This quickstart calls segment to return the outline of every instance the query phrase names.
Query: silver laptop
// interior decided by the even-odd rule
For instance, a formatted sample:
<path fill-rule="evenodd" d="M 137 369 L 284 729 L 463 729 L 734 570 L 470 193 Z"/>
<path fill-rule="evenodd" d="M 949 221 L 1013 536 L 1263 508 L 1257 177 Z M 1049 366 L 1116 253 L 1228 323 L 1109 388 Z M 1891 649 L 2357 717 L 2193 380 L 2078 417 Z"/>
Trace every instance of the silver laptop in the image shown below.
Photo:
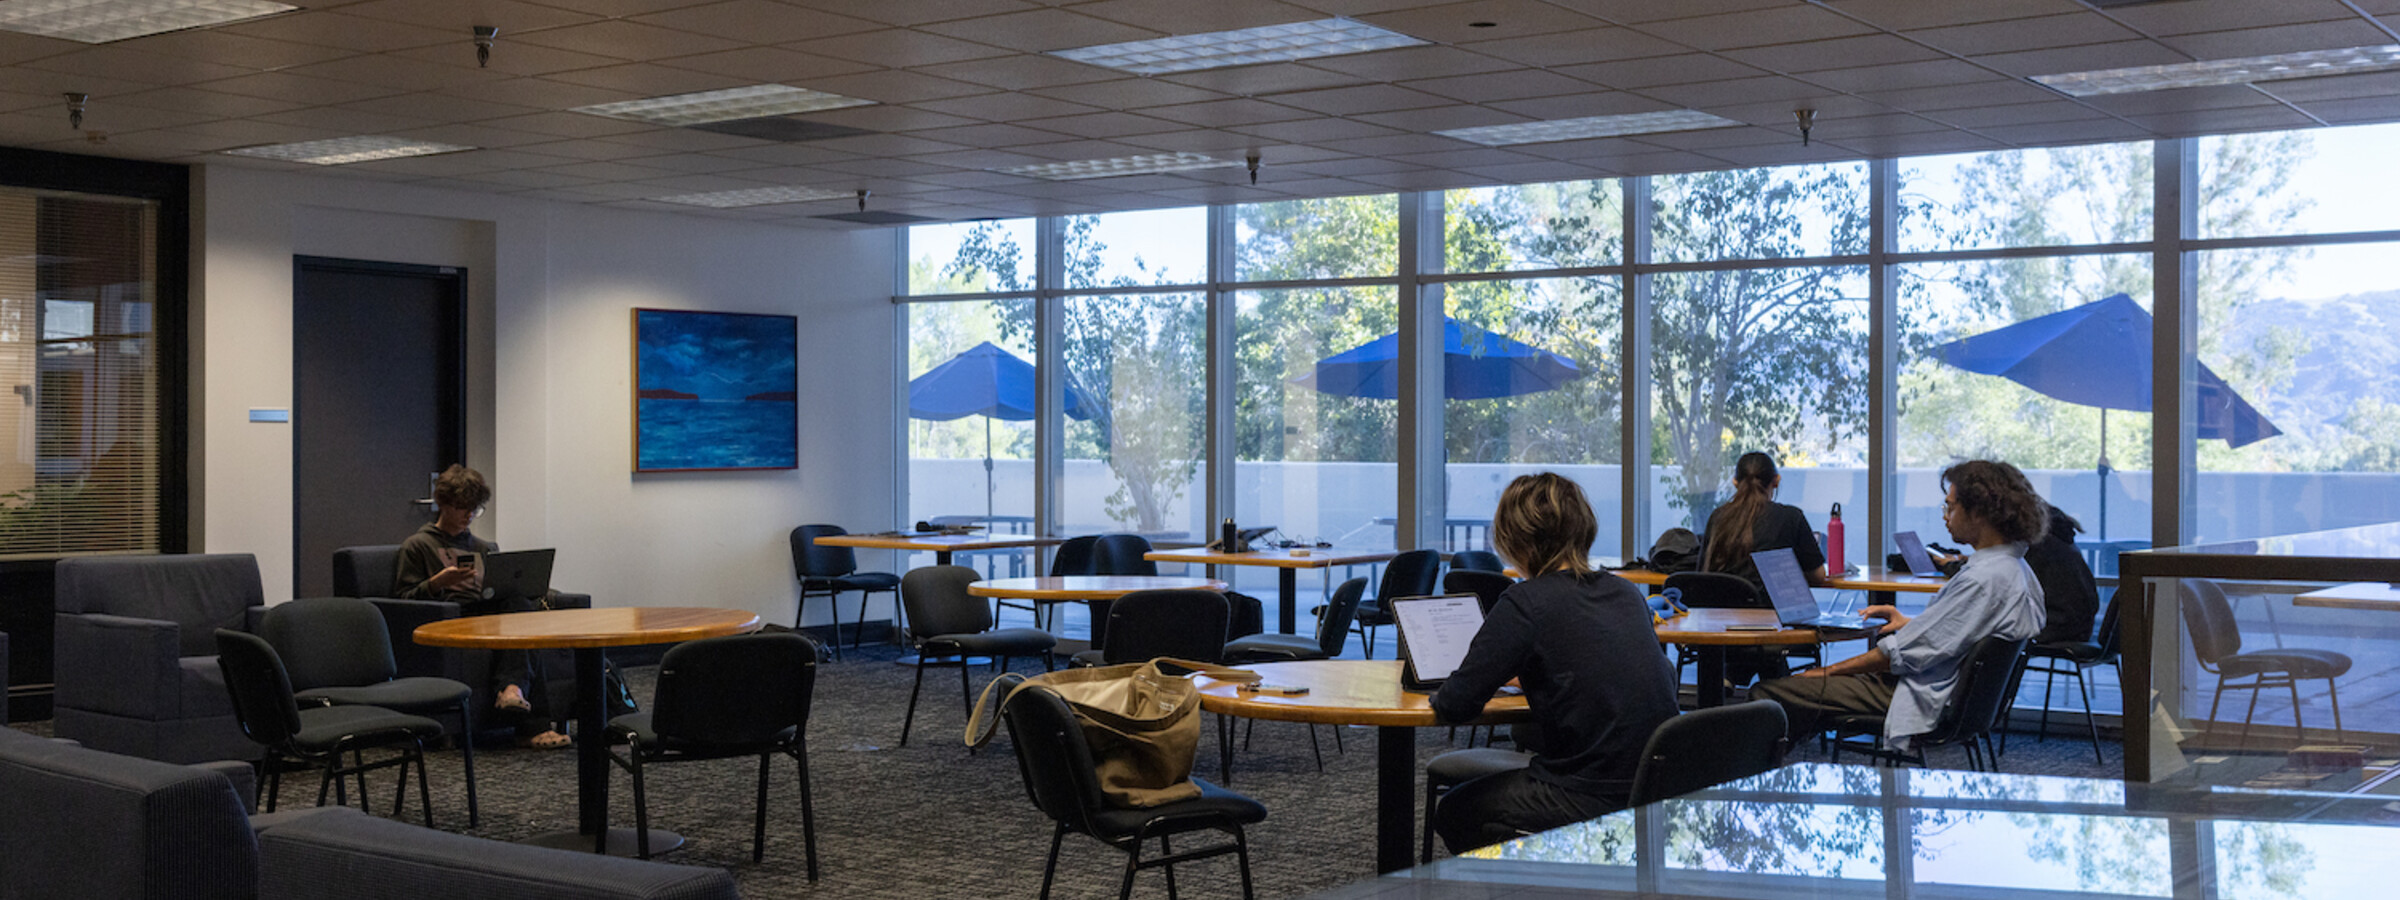
<path fill-rule="evenodd" d="M 1808 627 L 1822 629 L 1861 630 L 1880 626 L 1854 613 L 1829 614 L 1824 610 L 1810 586 L 1793 550 L 1789 547 L 1755 552 L 1751 555 L 1781 624 L 1787 627 Z"/>
<path fill-rule="evenodd" d="M 1902 531 L 1894 534 L 1893 540 L 1911 575 L 1926 577 L 1942 577 L 1944 574 L 1932 560 L 1924 544 L 1915 531 Z"/>

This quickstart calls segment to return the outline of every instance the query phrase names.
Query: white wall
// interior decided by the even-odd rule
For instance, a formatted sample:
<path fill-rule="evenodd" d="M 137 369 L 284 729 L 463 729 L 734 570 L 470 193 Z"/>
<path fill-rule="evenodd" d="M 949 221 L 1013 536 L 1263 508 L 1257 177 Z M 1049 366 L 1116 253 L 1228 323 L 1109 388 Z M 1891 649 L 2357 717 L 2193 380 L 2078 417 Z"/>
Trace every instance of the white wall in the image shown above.
<path fill-rule="evenodd" d="M 294 254 L 466 267 L 470 272 L 469 461 L 492 478 L 499 499 L 478 531 L 510 548 L 559 547 L 556 585 L 592 593 L 599 605 L 711 605 L 752 609 L 771 621 L 791 623 L 796 592 L 784 535 L 802 521 L 879 527 L 892 516 L 896 319 L 890 306 L 893 232 L 803 229 L 211 166 L 197 178 L 193 334 L 193 549 L 257 554 L 270 599 L 289 596 L 293 577 L 292 454 L 289 426 L 248 423 L 249 408 L 291 406 L 291 273 Z M 801 389 L 799 469 L 786 473 L 631 474 L 631 307 L 797 314 Z M 821 602 L 808 622 L 825 620 Z"/>

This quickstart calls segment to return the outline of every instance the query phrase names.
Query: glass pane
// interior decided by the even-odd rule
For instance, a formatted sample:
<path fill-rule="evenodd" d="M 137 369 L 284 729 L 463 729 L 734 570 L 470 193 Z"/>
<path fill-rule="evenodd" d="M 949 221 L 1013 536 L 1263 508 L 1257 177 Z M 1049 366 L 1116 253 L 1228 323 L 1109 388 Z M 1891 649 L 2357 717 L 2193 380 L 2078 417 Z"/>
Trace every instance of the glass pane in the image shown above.
<path fill-rule="evenodd" d="M 1286 538 L 1353 548 L 1392 548 L 1397 511 L 1396 401 L 1360 396 L 1369 392 L 1355 382 L 1324 391 L 1312 386 L 1319 361 L 1395 333 L 1397 324 L 1393 289 L 1387 286 L 1246 292 L 1236 295 L 1235 513 L 1242 526 L 1278 526 Z M 1237 590 L 1275 597 L 1277 576 L 1269 569 L 1248 566 L 1231 568 Z M 1327 581 L 1368 574 L 1361 568 L 1299 579 L 1301 610 L 1309 608 Z"/>
<path fill-rule="evenodd" d="M 2208 238 L 2327 233 L 2400 229 L 2400 180 L 2389 167 L 2391 147 L 2400 140 L 2400 124 L 2200 138 L 2201 236 Z"/>
<path fill-rule="evenodd" d="M 909 229 L 909 295 L 1030 290 L 1035 286 L 1035 219 L 1018 219 L 915 226 Z"/>
<path fill-rule="evenodd" d="M 1488 549 L 1488 524 L 1502 489 L 1516 476 L 1544 470 L 1560 472 L 1582 486 L 1602 521 L 1595 552 L 1614 556 L 1622 546 L 1620 457 L 1621 435 L 1619 356 L 1621 321 L 1619 278 L 1591 278 L 1455 283 L 1446 286 L 1446 312 L 1460 325 L 1460 350 L 1445 361 L 1452 396 L 1444 410 L 1449 549 Z"/>
<path fill-rule="evenodd" d="M 1397 271 L 1398 196 L 1385 194 L 1240 205 L 1234 208 L 1236 235 L 1235 280 L 1251 281 L 1393 276 Z"/>
<path fill-rule="evenodd" d="M 1622 259 L 1622 184 L 1616 179 L 1599 180 L 1450 190 L 1445 196 L 1446 271 L 1456 273 L 1534 270 L 1619 264 Z"/>
<path fill-rule="evenodd" d="M 1899 160 L 1900 206 L 1900 246 L 1903 251 L 1932 251 L 2144 241 L 2150 239 L 2153 203 L 2152 146 L 2145 142 L 1910 158 Z"/>
<path fill-rule="evenodd" d="M 1135 533 L 1159 542 L 1187 542 L 1204 533 L 1205 496 L 1199 482 L 1205 435 L 1205 304 L 1196 293 L 1068 298 L 1065 302 L 1064 346 L 1072 408 L 1065 432 L 1064 480 L 1060 492 L 1062 534 Z"/>
<path fill-rule="evenodd" d="M 2240 401 L 2223 407 L 2205 401 L 2196 451 L 2199 466 L 2193 536 L 2200 541 L 2233 540 L 2390 521 L 2400 501 L 2400 349 L 2400 279 L 2391 268 L 2395 244 L 2369 244 L 2217 251 L 2200 254 L 2200 360 Z"/>
<path fill-rule="evenodd" d="M 1913 873 L 1916 883 L 1968 886 L 2051 896 L 2165 897 L 2173 895 L 2166 819 L 2154 818 L 1928 809 L 1910 812 L 1916 845 Z"/>
<path fill-rule="evenodd" d="M 910 385 L 909 416 L 909 489 L 907 521 L 940 524 L 984 524 L 999 532 L 1030 533 L 1034 508 L 1034 424 L 1032 420 L 1036 356 L 1032 348 L 1034 301 L 1014 300 L 916 303 L 906 306 Z M 960 554 L 958 563 L 980 567 L 994 578 L 1028 574 L 1020 551 Z"/>
<path fill-rule="evenodd" d="M 1206 208 L 1187 208 L 1066 217 L 1063 223 L 1066 248 L 1066 283 L 1069 288 L 1118 287 L 1196 284 L 1206 281 Z"/>
<path fill-rule="evenodd" d="M 1865 252 L 1867 222 L 1867 163 L 1726 170 L 1656 177 L 1653 181 L 1654 198 L 1653 247 L 1657 262 L 1692 262 L 1822 256 Z"/>
<path fill-rule="evenodd" d="M 1864 565 L 1867 425 L 1866 283 L 1861 268 L 1812 267 L 1661 274 L 1654 280 L 1650 519 L 1655 530 L 1679 526 L 1701 531 L 1714 508 L 1731 494 L 1732 467 L 1742 453 L 1761 450 L 1775 457 L 1782 473 L 1776 501 L 1801 508 L 1815 530 L 1822 531 L 1834 503 L 1849 509 L 1846 562 Z"/>

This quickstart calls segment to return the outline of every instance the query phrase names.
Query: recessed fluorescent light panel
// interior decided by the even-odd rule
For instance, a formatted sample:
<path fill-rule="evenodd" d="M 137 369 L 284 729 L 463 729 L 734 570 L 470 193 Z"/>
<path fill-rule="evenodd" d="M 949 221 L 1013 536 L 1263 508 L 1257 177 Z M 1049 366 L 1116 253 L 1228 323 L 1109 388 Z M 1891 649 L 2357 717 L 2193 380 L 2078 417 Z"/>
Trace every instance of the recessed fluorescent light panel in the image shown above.
<path fill-rule="evenodd" d="M 426 141 L 416 141 L 384 136 L 355 136 L 314 141 L 239 148 L 225 151 L 232 155 L 322 165 L 338 165 L 370 161 L 440 154 L 478 149 L 474 147 Z"/>
<path fill-rule="evenodd" d="M 1156 174 L 1205 169 L 1244 166 L 1245 162 L 1222 160 L 1198 154 L 1174 153 L 1026 165 L 991 170 L 1001 173 L 1060 181 L 1100 178 L 1145 174 Z"/>
<path fill-rule="evenodd" d="M 233 22 L 294 10 L 299 7 L 265 0 L 8 0 L 0 3 L 0 29 L 88 43 L 103 43 L 148 35 Z"/>
<path fill-rule="evenodd" d="M 2308 51 L 2252 57 L 2033 76 L 2031 80 L 2075 97 L 2248 83 L 2400 69 L 2400 44 L 2330 50 Z"/>
<path fill-rule="evenodd" d="M 1675 110 L 1659 112 L 1602 116 L 1455 129 L 1433 132 L 1439 135 L 1491 146 L 1549 142 L 1707 129 L 1737 126 L 1743 123 L 1695 110 Z"/>
<path fill-rule="evenodd" d="M 725 209 L 856 197 L 858 192 L 796 187 L 769 187 L 655 197 L 656 201 L 686 205 Z"/>
<path fill-rule="evenodd" d="M 676 127 L 764 117 L 789 115 L 874 104 L 870 101 L 778 84 L 768 84 L 667 96 L 573 108 L 575 112 Z"/>
<path fill-rule="evenodd" d="M 1427 44 L 1424 40 L 1344 18 L 1318 20 L 1051 51 L 1053 56 L 1145 75 L 1161 74 L 1342 55 Z"/>

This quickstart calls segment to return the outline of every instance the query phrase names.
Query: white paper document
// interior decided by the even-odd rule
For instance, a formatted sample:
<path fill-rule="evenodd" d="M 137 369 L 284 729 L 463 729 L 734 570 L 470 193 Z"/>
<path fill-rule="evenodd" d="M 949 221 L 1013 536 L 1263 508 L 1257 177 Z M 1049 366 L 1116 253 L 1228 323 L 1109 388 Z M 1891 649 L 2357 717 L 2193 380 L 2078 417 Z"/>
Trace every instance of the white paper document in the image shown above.
<path fill-rule="evenodd" d="M 1483 622 L 1482 610 L 1476 596 L 1466 595 L 1395 599 L 1391 605 L 1415 679 L 1421 682 L 1433 682 L 1447 678 L 1462 664 L 1472 640 Z"/>

